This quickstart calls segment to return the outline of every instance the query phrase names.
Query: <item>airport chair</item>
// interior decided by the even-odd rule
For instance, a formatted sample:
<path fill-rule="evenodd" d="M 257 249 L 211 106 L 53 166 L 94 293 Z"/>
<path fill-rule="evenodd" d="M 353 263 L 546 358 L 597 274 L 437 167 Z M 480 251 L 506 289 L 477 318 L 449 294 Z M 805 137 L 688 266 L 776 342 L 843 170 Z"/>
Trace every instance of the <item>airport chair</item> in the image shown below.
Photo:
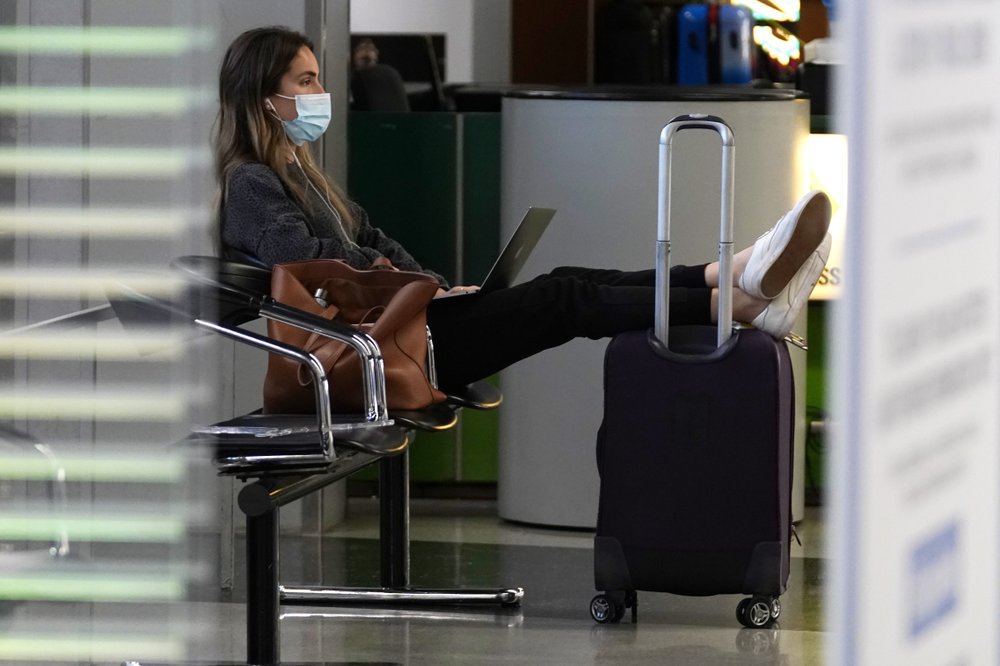
<path fill-rule="evenodd" d="M 415 431 L 430 432 L 444 430 L 456 424 L 458 408 L 491 409 L 503 401 L 498 389 L 485 382 L 474 383 L 444 403 L 414 411 L 386 411 L 381 356 L 373 340 L 351 327 L 279 304 L 269 297 L 270 271 L 259 266 L 207 257 L 182 257 L 173 263 L 200 292 L 196 325 L 270 353 L 281 353 L 302 361 L 313 374 L 317 415 L 266 415 L 254 413 L 197 430 L 192 436 L 193 441 L 212 442 L 216 449 L 215 462 L 221 474 L 228 474 L 249 482 L 240 492 L 237 501 L 247 520 L 248 663 L 276 663 L 279 651 L 277 623 L 279 606 L 297 604 L 327 606 L 369 604 L 386 606 L 496 604 L 502 607 L 518 606 L 524 594 L 521 588 L 487 589 L 419 589 L 410 587 L 408 447 Z M 280 507 L 376 462 L 379 468 L 380 533 L 380 586 L 372 588 L 345 588 L 280 584 L 277 564 L 278 516 Z M 355 347 L 366 364 L 365 414 L 322 416 L 329 411 L 328 383 L 319 364 L 312 355 L 238 327 L 257 317 L 279 321 L 338 339 Z M 281 435 L 271 438 L 255 437 L 264 428 Z M 142 298 L 133 299 L 129 307 L 143 309 Z"/>

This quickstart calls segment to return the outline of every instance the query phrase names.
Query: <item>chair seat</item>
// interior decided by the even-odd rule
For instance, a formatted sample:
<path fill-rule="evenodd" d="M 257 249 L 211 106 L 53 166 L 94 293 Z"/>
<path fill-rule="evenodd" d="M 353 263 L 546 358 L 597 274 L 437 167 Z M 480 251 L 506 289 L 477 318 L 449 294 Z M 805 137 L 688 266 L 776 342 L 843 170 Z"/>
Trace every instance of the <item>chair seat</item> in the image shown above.
<path fill-rule="evenodd" d="M 436 432 L 446 430 L 456 425 L 458 418 L 456 411 L 458 406 L 445 402 L 441 402 L 419 410 L 390 410 L 389 417 L 396 423 L 422 431 L 429 432 Z"/>
<path fill-rule="evenodd" d="M 466 407 L 474 409 L 485 410 L 497 408 L 503 402 L 503 397 L 499 388 L 484 380 L 480 380 L 467 385 L 462 390 L 447 395 L 447 402 L 458 407 Z"/>
<path fill-rule="evenodd" d="M 322 449 L 315 415 L 275 415 L 254 413 L 232 419 L 199 429 L 190 436 L 189 440 L 202 441 L 209 440 L 214 444 L 217 458 L 227 458 L 236 456 L 305 455 L 320 453 Z M 352 449 L 380 456 L 396 455 L 406 449 L 410 439 L 406 426 L 390 427 L 374 427 L 358 425 L 358 415 L 335 415 L 333 419 L 335 447 Z"/>
<path fill-rule="evenodd" d="M 216 457 L 215 464 L 218 474 L 222 476 L 233 476 L 242 480 L 259 479 L 276 479 L 322 477 L 332 481 L 342 479 L 381 460 L 386 457 L 353 449 L 339 449 L 336 460 L 330 461 L 318 454 L 285 456 L 265 455 L 236 455 L 229 457 Z"/>

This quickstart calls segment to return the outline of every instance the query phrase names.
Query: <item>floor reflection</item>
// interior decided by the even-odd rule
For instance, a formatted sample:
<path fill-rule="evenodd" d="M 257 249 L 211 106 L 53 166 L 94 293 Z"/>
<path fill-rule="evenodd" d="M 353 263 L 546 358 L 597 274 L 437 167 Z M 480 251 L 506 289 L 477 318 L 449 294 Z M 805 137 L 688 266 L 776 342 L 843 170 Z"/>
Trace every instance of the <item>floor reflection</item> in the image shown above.
<path fill-rule="evenodd" d="M 285 666 L 298 663 L 487 664 L 661 664 L 685 666 L 821 664 L 823 651 L 822 596 L 824 565 L 810 535 L 822 535 L 822 515 L 814 511 L 801 547 L 795 547 L 787 593 L 783 594 L 780 624 L 767 629 L 744 629 L 736 621 L 735 608 L 742 596 L 686 597 L 640 591 L 638 621 L 599 626 L 590 618 L 589 603 L 594 594 L 592 534 L 507 525 L 477 503 L 464 516 L 460 502 L 428 508 L 416 502 L 412 517 L 412 585 L 423 587 L 523 587 L 526 595 L 519 609 L 404 606 L 400 608 L 284 606 L 281 611 L 281 653 Z M 346 523 L 324 535 L 281 537 L 281 580 L 283 584 L 372 586 L 378 581 L 378 541 L 371 536 L 372 518 L 362 511 L 352 514 Z M 221 592 L 216 579 L 196 585 L 195 598 L 182 611 L 188 625 L 189 663 L 242 663 L 246 654 L 242 537 L 236 537 L 236 586 Z M 0 625 L 7 636 L 58 627 L 59 607 L 43 603 L 0 604 Z M 138 627 L 156 619 L 155 609 L 116 603 L 94 612 L 113 625 Z M 206 561 L 219 562 L 220 540 L 218 534 L 200 536 L 193 546 L 206 552 Z M 92 662 L 117 666 L 128 659 L 167 661 L 139 645 L 119 659 Z"/>

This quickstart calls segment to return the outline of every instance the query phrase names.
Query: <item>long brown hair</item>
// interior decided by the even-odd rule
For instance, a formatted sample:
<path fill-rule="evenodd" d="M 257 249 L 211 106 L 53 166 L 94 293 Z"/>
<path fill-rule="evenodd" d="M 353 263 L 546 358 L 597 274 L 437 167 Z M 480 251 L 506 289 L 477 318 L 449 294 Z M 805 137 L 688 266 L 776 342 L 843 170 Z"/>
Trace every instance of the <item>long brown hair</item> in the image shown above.
<path fill-rule="evenodd" d="M 219 77 L 219 108 L 213 140 L 220 217 L 218 221 L 219 243 L 221 248 L 221 212 L 225 204 L 226 186 L 230 172 L 241 164 L 252 162 L 264 164 L 275 172 L 299 205 L 307 214 L 312 212 L 306 193 L 306 187 L 290 177 L 289 148 L 293 149 L 303 170 L 311 182 L 327 196 L 340 215 L 346 230 L 353 236 L 355 232 L 355 224 L 340 188 L 318 167 L 307 144 L 296 146 L 288 140 L 279 119 L 265 109 L 265 98 L 277 92 L 282 77 L 303 45 L 314 51 L 314 44 L 304 35 L 283 27 L 277 26 L 253 29 L 243 33 L 232 42 L 223 59 Z"/>

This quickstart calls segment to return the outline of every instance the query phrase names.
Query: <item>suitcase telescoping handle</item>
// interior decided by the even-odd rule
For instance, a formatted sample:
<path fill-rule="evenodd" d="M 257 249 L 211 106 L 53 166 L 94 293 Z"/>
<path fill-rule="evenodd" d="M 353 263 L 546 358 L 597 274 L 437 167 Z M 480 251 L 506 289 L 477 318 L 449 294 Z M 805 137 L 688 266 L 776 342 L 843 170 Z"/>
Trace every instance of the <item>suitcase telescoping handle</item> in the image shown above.
<path fill-rule="evenodd" d="M 656 309 L 654 323 L 654 335 L 667 349 L 669 321 L 671 193 L 671 150 L 673 139 L 678 132 L 690 129 L 707 129 L 718 133 L 722 146 L 721 213 L 720 220 L 719 255 L 718 325 L 717 346 L 723 345 L 732 333 L 733 280 L 733 199 L 735 146 L 733 132 L 726 122 L 719 117 L 701 114 L 690 114 L 674 117 L 662 129 L 659 141 L 658 221 L 656 263 Z"/>

